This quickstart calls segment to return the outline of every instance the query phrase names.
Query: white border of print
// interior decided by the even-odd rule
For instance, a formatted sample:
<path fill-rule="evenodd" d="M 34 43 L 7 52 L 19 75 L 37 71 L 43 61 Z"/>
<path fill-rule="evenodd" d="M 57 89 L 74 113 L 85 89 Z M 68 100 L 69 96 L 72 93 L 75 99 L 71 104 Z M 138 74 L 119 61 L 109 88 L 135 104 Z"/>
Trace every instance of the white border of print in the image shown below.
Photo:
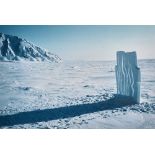
<path fill-rule="evenodd" d="M 32 25 L 36 24 L 43 25 L 88 25 L 123 25 L 155 25 L 155 20 L 154 16 L 155 12 L 154 5 L 154 0 L 83 0 L 15 0 L 0 0 L 0 25 Z M 36 155 L 43 154 L 47 155 L 58 154 L 62 155 L 63 154 L 71 155 L 75 154 L 80 155 L 97 155 L 102 154 L 109 155 L 132 155 L 130 154 L 141 155 L 145 154 L 154 155 L 154 148 L 155 130 L 103 130 L 99 129 L 95 130 L 39 130 L 36 129 L 32 130 L 21 130 L 17 129 L 13 130 L 0 129 L 0 154 L 5 155 L 15 154 L 18 155 L 24 154 L 25 155 L 31 154 Z"/>

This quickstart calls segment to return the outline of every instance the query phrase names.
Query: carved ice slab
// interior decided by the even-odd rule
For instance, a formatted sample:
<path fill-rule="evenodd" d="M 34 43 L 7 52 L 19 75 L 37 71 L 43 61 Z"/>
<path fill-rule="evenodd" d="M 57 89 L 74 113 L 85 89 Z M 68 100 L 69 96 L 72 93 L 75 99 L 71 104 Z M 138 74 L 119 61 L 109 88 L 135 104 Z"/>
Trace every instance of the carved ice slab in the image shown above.
<path fill-rule="evenodd" d="M 140 70 L 137 66 L 137 57 L 136 52 L 130 52 L 118 51 L 117 54 L 117 64 L 115 68 L 116 74 L 117 90 L 117 94 L 128 96 L 132 97 L 134 100 L 135 101 L 138 103 L 140 102 L 140 80 L 141 82 Z"/>

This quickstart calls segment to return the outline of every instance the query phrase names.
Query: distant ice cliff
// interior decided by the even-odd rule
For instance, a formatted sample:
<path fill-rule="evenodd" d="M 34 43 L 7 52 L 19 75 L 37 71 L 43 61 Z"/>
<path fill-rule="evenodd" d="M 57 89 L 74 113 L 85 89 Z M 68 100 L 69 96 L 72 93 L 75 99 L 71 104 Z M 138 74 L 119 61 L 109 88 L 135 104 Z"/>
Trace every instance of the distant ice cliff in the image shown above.
<path fill-rule="evenodd" d="M 48 51 L 37 46 L 24 39 L 20 38 L 16 36 L 7 35 L 2 33 L 0 33 L 0 60 L 3 61 L 18 61 L 22 60 L 37 61 L 43 61 L 56 62 L 60 62 L 61 60 L 58 56 L 49 52 Z"/>

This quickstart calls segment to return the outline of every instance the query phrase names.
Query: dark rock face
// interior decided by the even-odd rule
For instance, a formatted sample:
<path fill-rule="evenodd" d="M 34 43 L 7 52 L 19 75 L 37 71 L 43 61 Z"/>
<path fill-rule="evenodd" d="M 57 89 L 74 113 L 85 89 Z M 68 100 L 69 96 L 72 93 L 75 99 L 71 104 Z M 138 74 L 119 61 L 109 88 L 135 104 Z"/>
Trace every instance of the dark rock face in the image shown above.
<path fill-rule="evenodd" d="M 24 39 L 22 39 L 16 36 L 7 35 L 2 33 L 0 33 L 0 60 L 3 61 L 18 61 L 22 60 L 37 61 L 46 61 L 55 62 L 59 62 L 62 60 L 56 55 L 46 51 L 45 49 L 40 49 L 42 48 L 38 47 Z"/>

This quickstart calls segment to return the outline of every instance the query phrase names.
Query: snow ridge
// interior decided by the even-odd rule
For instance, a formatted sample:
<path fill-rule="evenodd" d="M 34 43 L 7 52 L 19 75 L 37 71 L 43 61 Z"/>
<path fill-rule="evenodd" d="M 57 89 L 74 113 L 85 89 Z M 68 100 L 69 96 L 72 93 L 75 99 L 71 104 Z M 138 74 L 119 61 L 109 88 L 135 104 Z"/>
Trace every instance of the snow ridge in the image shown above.
<path fill-rule="evenodd" d="M 36 46 L 28 41 L 24 39 L 20 38 L 16 36 L 8 35 L 1 33 L 0 34 L 0 61 L 19 61 L 23 60 L 36 61 L 43 61 L 56 62 L 60 62 L 61 60 L 58 56 L 49 52 L 48 51 L 37 46 Z"/>

